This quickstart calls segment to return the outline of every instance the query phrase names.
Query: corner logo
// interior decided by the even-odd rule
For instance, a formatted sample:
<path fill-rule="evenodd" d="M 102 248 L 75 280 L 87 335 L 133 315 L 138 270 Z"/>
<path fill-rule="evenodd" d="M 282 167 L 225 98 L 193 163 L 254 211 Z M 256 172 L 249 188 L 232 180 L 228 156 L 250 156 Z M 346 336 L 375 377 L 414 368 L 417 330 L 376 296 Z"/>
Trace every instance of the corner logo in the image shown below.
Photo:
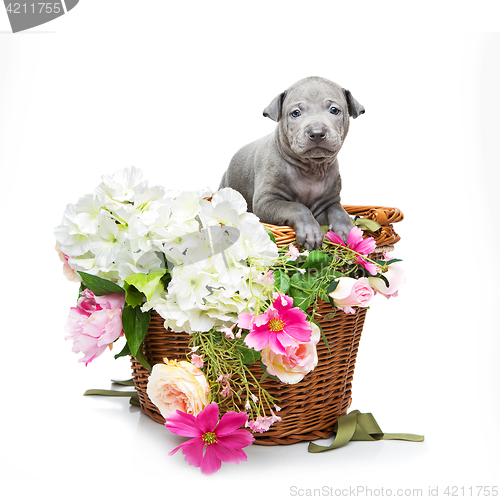
<path fill-rule="evenodd" d="M 8 0 L 4 0 L 5 6 L 13 33 L 26 30 L 49 22 L 67 13 L 78 4 L 79 0 L 61 0 L 50 2 L 38 2 L 32 1 L 16 2 L 12 2 Z"/>

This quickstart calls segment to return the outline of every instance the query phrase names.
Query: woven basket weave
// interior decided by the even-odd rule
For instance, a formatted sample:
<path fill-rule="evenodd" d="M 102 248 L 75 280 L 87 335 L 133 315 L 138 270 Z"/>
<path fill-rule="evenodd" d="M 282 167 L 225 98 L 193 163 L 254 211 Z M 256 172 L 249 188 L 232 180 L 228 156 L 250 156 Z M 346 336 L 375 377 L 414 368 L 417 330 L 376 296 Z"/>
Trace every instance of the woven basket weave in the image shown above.
<path fill-rule="evenodd" d="M 255 435 L 255 444 L 266 445 L 288 444 L 331 437 L 336 419 L 346 414 L 351 402 L 351 389 L 356 357 L 366 313 L 366 308 L 355 308 L 355 314 L 346 314 L 338 310 L 334 317 L 329 319 L 325 317 L 333 309 L 329 303 L 320 301 L 317 311 L 322 317 L 316 317 L 328 341 L 330 351 L 321 339 L 317 346 L 318 362 L 316 368 L 297 384 L 286 384 L 267 378 L 261 384 L 271 395 L 279 400 L 278 404 L 282 409 L 279 415 L 283 421 L 275 423 L 267 432 Z M 190 338 L 187 333 L 176 333 L 164 328 L 164 320 L 157 314 L 153 312 L 149 329 L 144 342 L 144 355 L 151 365 L 163 362 L 163 358 L 185 360 Z M 383 226 L 375 233 L 364 232 L 366 236 L 373 236 L 377 244 L 373 257 L 383 252 L 392 250 L 394 245 L 400 238 L 394 231 L 392 224 L 403 219 L 403 215 L 398 209 L 385 207 L 345 206 L 347 213 L 378 221 Z M 134 383 L 139 396 L 142 411 L 159 423 L 164 423 L 164 419 L 148 397 L 146 391 L 149 372 L 131 357 Z M 295 240 L 293 229 L 287 226 L 276 226 L 265 224 L 274 233 L 279 247 L 284 247 Z M 263 374 L 258 362 L 252 366 L 252 370 L 258 381 Z"/>

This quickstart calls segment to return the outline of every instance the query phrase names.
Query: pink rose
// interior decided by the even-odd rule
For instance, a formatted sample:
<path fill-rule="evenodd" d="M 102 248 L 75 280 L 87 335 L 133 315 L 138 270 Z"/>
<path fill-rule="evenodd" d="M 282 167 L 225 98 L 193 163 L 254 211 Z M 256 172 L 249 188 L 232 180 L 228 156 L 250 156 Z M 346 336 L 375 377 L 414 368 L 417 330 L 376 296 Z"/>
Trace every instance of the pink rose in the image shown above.
<path fill-rule="evenodd" d="M 374 290 L 387 298 L 398 296 L 399 289 L 406 283 L 406 272 L 398 264 L 394 263 L 388 267 L 388 270 L 383 274 L 389 282 L 389 288 L 381 278 L 368 278 L 369 284 Z"/>
<path fill-rule="evenodd" d="M 88 289 L 84 289 L 76 307 L 71 308 L 66 325 L 65 330 L 69 334 L 65 339 L 73 339 L 73 352 L 77 353 L 81 352 L 85 355 L 78 362 L 85 362 L 86 366 L 94 359 L 103 353 L 108 345 L 112 344 L 122 333 L 122 312 L 125 302 L 125 293 L 118 293 L 102 296 L 96 296 Z"/>
<path fill-rule="evenodd" d="M 269 345 L 261 351 L 262 361 L 266 367 L 268 373 L 279 378 L 284 383 L 294 384 L 300 382 L 304 376 L 315 368 L 318 362 L 318 358 L 316 350 L 316 346 L 320 338 L 320 331 L 317 325 L 311 322 L 310 325 L 312 331 L 310 341 L 300 343 L 296 346 L 286 346 L 286 354 L 279 354 L 274 352 Z"/>
<path fill-rule="evenodd" d="M 338 280 L 339 282 L 336 289 L 328 295 L 333 299 L 336 306 L 342 309 L 346 313 L 354 313 L 354 306 L 368 307 L 374 295 L 374 293 L 367 278 L 362 278 L 356 279 L 348 277 L 343 277 Z"/>

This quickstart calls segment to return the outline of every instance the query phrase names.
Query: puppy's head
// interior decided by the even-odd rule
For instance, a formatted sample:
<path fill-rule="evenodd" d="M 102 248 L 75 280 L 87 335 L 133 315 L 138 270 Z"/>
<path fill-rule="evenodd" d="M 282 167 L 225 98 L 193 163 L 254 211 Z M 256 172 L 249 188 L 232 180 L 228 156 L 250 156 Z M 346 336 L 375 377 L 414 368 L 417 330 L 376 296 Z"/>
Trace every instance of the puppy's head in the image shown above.
<path fill-rule="evenodd" d="M 263 112 L 264 116 L 278 122 L 283 136 L 286 140 L 291 151 L 304 162 L 321 163 L 335 159 L 347 134 L 349 126 L 349 117 L 356 118 L 365 112 L 365 108 L 357 102 L 349 91 L 326 79 L 318 77 L 310 77 L 299 81 L 284 92 L 278 95 Z"/>

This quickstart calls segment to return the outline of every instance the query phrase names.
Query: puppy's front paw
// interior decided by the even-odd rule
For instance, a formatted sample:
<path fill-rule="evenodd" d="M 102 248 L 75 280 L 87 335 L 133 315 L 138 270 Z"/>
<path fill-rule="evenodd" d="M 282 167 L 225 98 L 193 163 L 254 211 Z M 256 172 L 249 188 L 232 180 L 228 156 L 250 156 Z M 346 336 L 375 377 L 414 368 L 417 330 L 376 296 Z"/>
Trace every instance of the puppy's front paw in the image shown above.
<path fill-rule="evenodd" d="M 344 242 L 347 242 L 347 239 L 350 232 L 353 226 L 351 222 L 350 226 L 349 224 L 344 224 L 339 223 L 335 224 L 331 224 L 329 228 L 331 230 L 342 238 Z"/>
<path fill-rule="evenodd" d="M 310 222 L 306 223 L 300 223 L 294 228 L 296 233 L 297 244 L 307 250 L 312 250 L 316 249 L 320 247 L 323 241 L 324 236 L 320 226 L 318 222 L 314 220 Z"/>

